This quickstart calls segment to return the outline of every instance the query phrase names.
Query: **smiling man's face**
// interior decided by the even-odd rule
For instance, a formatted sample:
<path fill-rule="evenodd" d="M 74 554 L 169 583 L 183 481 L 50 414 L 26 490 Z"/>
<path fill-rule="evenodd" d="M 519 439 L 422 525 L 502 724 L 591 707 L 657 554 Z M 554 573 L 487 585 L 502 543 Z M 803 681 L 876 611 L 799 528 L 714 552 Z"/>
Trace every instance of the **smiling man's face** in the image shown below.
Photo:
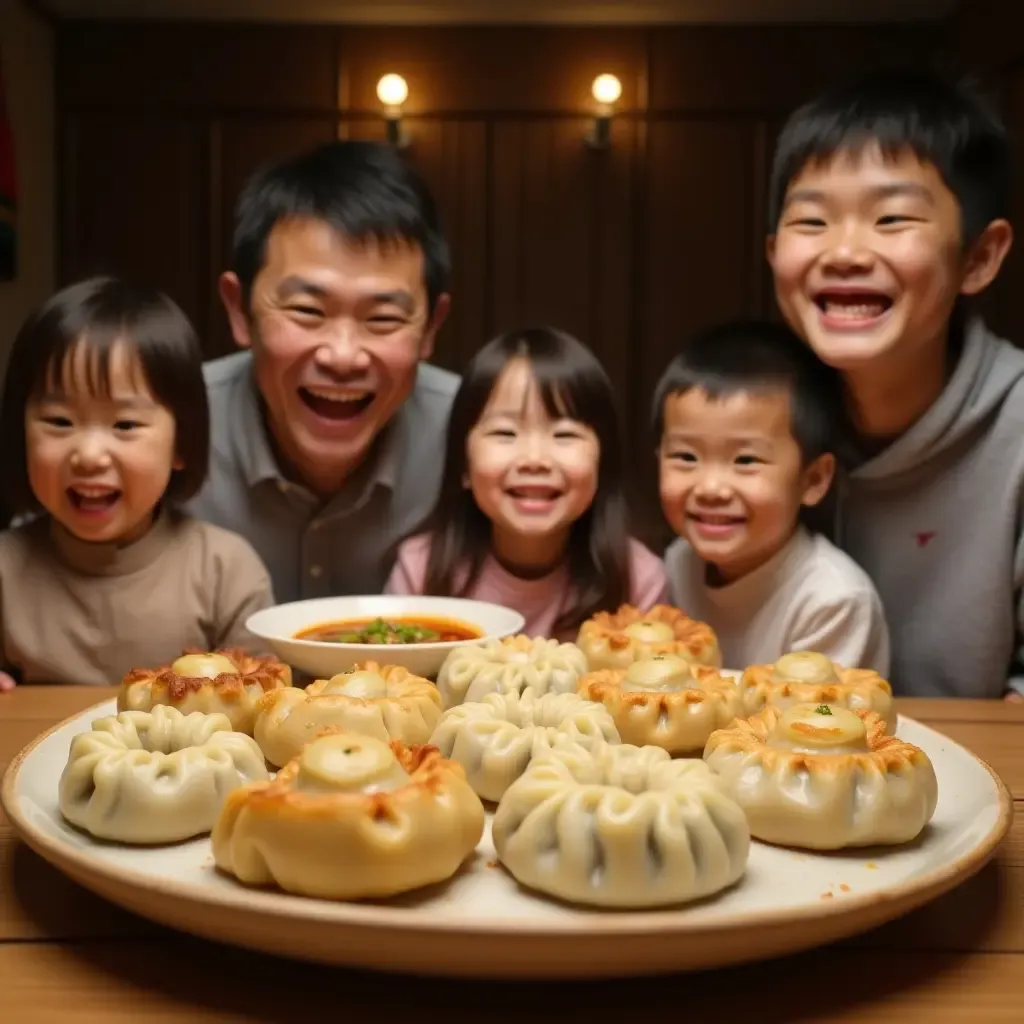
<path fill-rule="evenodd" d="M 236 342 L 252 349 L 257 383 L 264 400 L 267 420 L 283 468 L 323 496 L 333 493 L 364 458 L 374 440 L 412 391 L 419 361 L 431 355 L 434 339 L 448 305 L 443 296 L 430 316 L 421 248 L 411 243 L 353 243 L 320 219 L 297 218 L 277 223 L 267 240 L 263 265 L 253 283 L 248 311 L 242 308 L 237 279 L 231 273 L 222 278 L 221 289 Z"/>
<path fill-rule="evenodd" d="M 949 319 L 967 269 L 959 203 L 934 166 L 920 160 L 909 150 L 888 157 L 873 145 L 858 151 L 841 151 L 827 160 L 808 163 L 789 185 L 775 236 L 768 242 L 778 304 L 789 323 L 825 362 L 844 373 L 857 374 L 882 368 L 909 367 L 923 356 L 943 350 Z"/>

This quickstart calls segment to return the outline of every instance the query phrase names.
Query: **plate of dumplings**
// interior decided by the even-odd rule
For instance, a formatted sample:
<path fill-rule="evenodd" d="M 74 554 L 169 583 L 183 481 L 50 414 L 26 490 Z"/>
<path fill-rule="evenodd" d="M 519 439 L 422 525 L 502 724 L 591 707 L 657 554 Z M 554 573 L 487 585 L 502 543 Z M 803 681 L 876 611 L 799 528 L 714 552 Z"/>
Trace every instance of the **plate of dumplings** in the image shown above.
<path fill-rule="evenodd" d="M 1013 806 L 1005 786 L 986 764 L 948 738 L 896 713 L 890 684 L 875 672 L 844 667 L 813 651 L 790 652 L 773 664 L 723 669 L 714 632 L 673 607 L 623 608 L 585 622 L 575 643 L 515 635 L 452 648 L 434 679 L 388 663 L 387 648 L 338 675 L 298 688 L 286 664 L 236 651 L 186 651 L 170 665 L 135 668 L 122 682 L 119 695 L 53 727 L 18 755 L 3 778 L 2 805 L 21 838 L 63 873 L 117 905 L 185 932 L 279 955 L 333 964 L 450 976 L 564 979 L 696 970 L 781 955 L 852 935 L 899 916 L 957 886 L 986 863 L 1009 829 Z"/>

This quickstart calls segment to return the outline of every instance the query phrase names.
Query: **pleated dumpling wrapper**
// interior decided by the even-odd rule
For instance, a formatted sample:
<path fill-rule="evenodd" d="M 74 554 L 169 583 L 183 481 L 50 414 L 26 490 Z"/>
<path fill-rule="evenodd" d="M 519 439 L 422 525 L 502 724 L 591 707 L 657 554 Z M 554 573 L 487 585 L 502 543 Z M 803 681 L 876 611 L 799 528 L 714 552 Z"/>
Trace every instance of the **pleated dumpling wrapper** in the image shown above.
<path fill-rule="evenodd" d="M 854 711 L 835 705 L 800 704 L 784 710 L 772 707 L 710 735 L 703 759 L 723 779 L 747 815 L 754 838 L 785 846 L 818 850 L 832 850 L 854 846 L 903 844 L 916 838 L 931 819 L 937 805 L 938 789 L 933 765 L 923 750 L 887 733 L 884 720 L 873 711 Z"/>
<path fill-rule="evenodd" d="M 241 788 L 228 799 L 211 837 L 216 866 L 245 884 L 262 886 L 274 884 L 292 894 L 330 899 L 351 900 L 387 897 L 450 879 L 472 853 L 482 837 L 485 815 L 481 801 L 468 784 L 461 766 L 442 757 L 434 747 L 381 741 L 367 736 L 328 728 L 303 747 L 300 754 L 279 771 L 274 781 Z"/>
<path fill-rule="evenodd" d="M 182 713 L 172 706 L 156 705 L 150 712 L 128 711 L 93 721 L 91 731 L 74 736 L 59 787 L 60 813 L 71 823 L 99 838 L 133 844 L 168 844 L 210 832 L 228 793 L 250 782 L 269 778 L 262 751 L 251 737 L 234 730 L 225 714 Z"/>
<path fill-rule="evenodd" d="M 699 759 L 672 759 L 661 747 L 622 745 L 588 751 L 570 747 L 552 750 L 535 760 L 501 798 L 492 825 L 492 837 L 499 860 L 522 885 L 572 903 L 621 909 L 669 906 L 715 894 L 736 882 L 746 870 L 751 836 L 744 813 L 718 777 Z"/>
<path fill-rule="evenodd" d="M 573 693 L 536 695 L 531 689 L 520 694 L 492 693 L 480 701 L 458 705 L 443 714 L 430 740 L 442 753 L 463 765 L 469 782 L 482 798 L 493 802 L 499 800 L 510 784 L 521 775 L 533 757 L 550 749 L 568 744 L 589 748 L 606 743 L 619 743 L 619 736 L 609 712 L 601 705 L 583 699 Z"/>
<path fill-rule="evenodd" d="M 520 694 L 527 690 L 533 691 L 537 696 L 575 692 L 578 679 L 587 671 L 587 662 L 582 652 L 576 645 L 545 638 L 516 635 L 476 645 L 452 649 L 438 673 L 437 683 L 445 709 L 464 703 L 480 701 L 492 693 Z"/>

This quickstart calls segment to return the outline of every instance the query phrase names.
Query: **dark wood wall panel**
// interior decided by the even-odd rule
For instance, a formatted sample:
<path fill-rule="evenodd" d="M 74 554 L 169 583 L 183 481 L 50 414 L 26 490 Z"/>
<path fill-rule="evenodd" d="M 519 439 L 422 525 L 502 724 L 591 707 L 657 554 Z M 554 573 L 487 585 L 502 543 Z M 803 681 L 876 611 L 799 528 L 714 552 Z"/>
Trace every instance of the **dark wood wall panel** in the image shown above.
<path fill-rule="evenodd" d="M 121 109 L 188 108 L 200 114 L 213 110 L 335 110 L 337 93 L 337 34 L 330 28 L 138 22 L 92 21 L 61 24 L 57 38 L 57 77 L 60 103 L 66 107 L 114 107 Z"/>
<path fill-rule="evenodd" d="M 488 161 L 489 126 L 483 121 L 421 119 L 410 125 L 409 157 L 431 187 L 440 210 L 452 257 L 452 293 L 455 298 L 447 321 L 437 340 L 435 362 L 458 371 L 479 347 L 491 329 L 489 265 L 486 254 L 489 224 L 488 193 L 489 168 Z"/>
<path fill-rule="evenodd" d="M 748 122 L 658 121 L 650 127 L 650 176 L 645 216 L 649 227 L 646 259 L 648 324 L 643 343 L 644 357 L 640 392 L 648 395 L 666 363 L 691 334 L 720 320 L 758 313 L 752 253 L 753 237 L 752 169 L 756 126 Z"/>
<path fill-rule="evenodd" d="M 581 336 L 602 359 L 619 390 L 639 492 L 652 497 L 653 464 L 646 427 L 652 387 L 666 362 L 692 332 L 724 318 L 745 314 L 777 315 L 764 249 L 768 171 L 776 132 L 789 111 L 840 73 L 898 61 L 932 61 L 944 42 L 940 27 L 651 28 L 525 27 L 452 28 L 281 26 L 93 22 L 61 24 L 58 31 L 58 96 L 61 131 L 61 262 L 64 280 L 103 269 L 144 275 L 172 293 L 195 320 L 211 357 L 232 345 L 217 295 L 216 278 L 229 264 L 234 203 L 243 181 L 261 164 L 333 138 L 384 138 L 384 126 L 375 92 L 381 74 L 399 72 L 411 90 L 404 109 L 408 159 L 422 171 L 436 195 L 453 251 L 453 309 L 437 344 L 436 361 L 457 370 L 495 331 L 547 319 Z M 1024 86 L 1019 49 L 986 48 L 977 24 L 964 18 L 943 44 L 996 82 L 1015 137 L 1024 137 Z M 584 142 L 592 114 L 591 81 L 601 72 L 616 73 L 624 85 L 607 150 L 594 151 Z M 1024 270 L 1024 256 L 1016 252 L 991 300 L 999 326 L 1024 336 L 1024 315 L 1006 280 Z M 1016 201 L 1024 214 L 1024 178 Z M 980 58 L 998 52 L 993 67 Z"/>
<path fill-rule="evenodd" d="M 1011 0 L 961 0 L 943 27 L 945 49 L 959 66 L 984 82 L 997 87 L 1002 84 L 1019 69 L 1024 57 L 1024 36 L 1020 31 L 1020 7 Z"/>
<path fill-rule="evenodd" d="M 409 97 L 404 109 L 412 116 L 442 113 L 455 116 L 531 112 L 576 112 L 589 110 L 593 103 L 590 91 L 593 78 L 606 71 L 617 75 L 624 86 L 620 109 L 633 110 L 643 105 L 648 32 L 640 29 L 517 27 L 433 28 L 347 28 L 339 33 L 339 107 L 355 111 L 377 113 L 376 83 L 387 72 L 401 73 L 409 85 Z"/>
<path fill-rule="evenodd" d="M 590 184 L 587 206 L 591 220 L 589 227 L 594 246 L 590 259 L 591 298 L 590 322 L 581 337 L 593 345 L 620 392 L 620 400 L 627 423 L 633 424 L 637 411 L 633 386 L 639 343 L 639 307 L 645 301 L 637 286 L 637 275 L 641 265 L 636 249 L 643 226 L 643 209 L 646 127 L 642 122 L 619 121 L 611 125 L 611 143 L 608 150 L 581 154 L 589 164 Z"/>
<path fill-rule="evenodd" d="M 69 280 L 100 273 L 127 273 L 156 282 L 165 286 L 197 325 L 205 324 L 207 316 L 207 280 L 211 273 L 204 241 L 207 231 L 207 156 L 204 126 L 193 120 L 158 114 L 139 118 L 112 113 L 78 113 L 64 119 L 60 184 L 63 228 L 62 277 Z"/>
<path fill-rule="evenodd" d="M 931 60 L 941 35 L 936 27 L 869 26 L 859 27 L 758 26 L 746 27 L 708 26 L 665 29 L 651 35 L 649 71 L 650 109 L 655 112 L 692 111 L 774 114 L 800 104 L 830 79 L 868 67 Z"/>
<path fill-rule="evenodd" d="M 438 342 L 438 362 L 457 368 L 493 331 L 539 317 L 557 321 L 592 344 L 622 387 L 624 406 L 632 420 L 640 413 L 646 381 L 623 356 L 641 348 L 648 371 L 667 351 L 666 324 L 677 334 L 722 313 L 771 311 L 759 223 L 770 129 L 791 105 L 827 79 L 830 66 L 875 61 L 883 51 L 920 52 L 932 37 L 921 30 L 555 28 L 422 28 L 176 25 L 108 22 L 63 25 L 58 35 L 59 93 L 65 140 L 62 234 L 65 277 L 102 265 L 148 274 L 177 296 L 196 319 L 210 356 L 231 345 L 216 293 L 216 274 L 228 265 L 233 206 L 242 181 L 260 164 L 332 137 L 381 138 L 384 132 L 374 88 L 381 74 L 397 70 L 410 84 L 406 124 L 411 143 L 408 153 L 436 193 L 452 241 L 454 310 Z M 596 152 L 585 145 L 592 78 L 609 70 L 624 83 L 610 149 Z M 680 280 L 676 268 L 695 285 L 693 303 L 682 318 L 672 318 Z M 160 243 L 146 247 L 138 236 L 149 222 L 157 225 Z M 92 226 L 117 222 L 105 233 Z"/>
<path fill-rule="evenodd" d="M 495 126 L 493 143 L 490 260 L 493 275 L 494 329 L 504 330 L 529 322 L 555 323 L 587 341 L 616 376 L 623 370 L 622 353 L 630 334 L 629 312 L 630 234 L 632 219 L 634 124 L 617 123 L 612 149 L 593 151 L 583 141 L 589 126 L 585 120 L 506 121 Z"/>

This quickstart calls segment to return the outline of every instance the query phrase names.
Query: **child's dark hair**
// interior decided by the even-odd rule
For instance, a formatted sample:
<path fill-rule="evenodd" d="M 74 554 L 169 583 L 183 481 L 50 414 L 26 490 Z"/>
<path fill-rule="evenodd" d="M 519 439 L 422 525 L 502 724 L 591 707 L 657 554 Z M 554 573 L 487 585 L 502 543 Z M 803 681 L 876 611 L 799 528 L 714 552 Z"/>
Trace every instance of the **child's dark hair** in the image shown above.
<path fill-rule="evenodd" d="M 245 306 L 249 303 L 252 285 L 264 262 L 266 242 L 277 223 L 285 219 L 303 217 L 324 221 L 346 238 L 361 242 L 373 239 L 382 244 L 411 243 L 420 247 L 424 257 L 424 277 L 430 311 L 449 286 L 450 255 L 435 202 L 423 179 L 393 146 L 372 141 L 334 141 L 256 171 L 245 184 L 236 205 L 233 247 L 233 269 L 238 276 Z"/>
<path fill-rule="evenodd" d="M 199 343 L 187 317 L 173 301 L 159 291 L 111 277 L 97 277 L 76 283 L 56 293 L 27 318 L 16 336 L 7 367 L 0 417 L 0 443 L 5 502 L 14 515 L 39 509 L 29 483 L 26 448 L 25 411 L 30 402 L 50 388 L 68 389 L 75 352 L 84 344 L 88 349 L 86 385 L 93 394 L 105 397 L 109 394 L 111 357 L 117 346 L 124 343 L 137 357 L 154 399 L 170 411 L 176 424 L 176 452 L 184 468 L 173 472 L 164 499 L 171 502 L 185 502 L 201 488 L 207 473 L 209 454 L 209 412 Z"/>
<path fill-rule="evenodd" d="M 960 205 L 964 243 L 972 242 L 991 221 L 1009 216 L 1012 188 L 1012 160 L 1007 132 L 995 109 L 970 81 L 927 70 L 909 69 L 872 72 L 841 82 L 792 113 L 779 135 L 773 160 L 769 196 L 770 232 L 776 231 L 788 188 L 807 163 L 826 161 L 841 152 L 857 153 L 867 146 L 877 145 L 888 159 L 908 150 L 936 168 Z"/>
<path fill-rule="evenodd" d="M 659 442 L 664 428 L 664 408 L 667 399 L 697 387 L 714 399 L 742 392 L 755 394 L 783 388 L 790 394 L 792 434 L 798 445 L 805 466 L 823 454 L 834 451 L 837 444 L 842 395 L 840 376 L 824 363 L 786 326 L 768 321 L 738 320 L 709 329 L 690 340 L 664 371 L 655 391 L 653 414 L 655 433 Z"/>
<path fill-rule="evenodd" d="M 549 327 L 534 327 L 503 334 L 482 347 L 466 368 L 452 408 L 448 427 L 445 466 L 439 499 L 425 529 L 433 536 L 424 584 L 427 593 L 463 595 L 471 591 L 491 547 L 492 524 L 477 505 L 463 482 L 468 471 L 467 438 L 481 417 L 499 377 L 512 359 L 527 358 L 547 413 L 553 417 L 567 417 L 585 424 L 594 431 L 600 446 L 598 485 L 592 506 L 572 526 L 568 552 L 569 568 L 576 596 L 571 608 L 565 609 L 555 626 L 558 632 L 574 628 L 598 610 L 612 610 L 629 598 L 628 529 L 619 423 L 612 384 L 596 356 L 573 336 Z"/>

